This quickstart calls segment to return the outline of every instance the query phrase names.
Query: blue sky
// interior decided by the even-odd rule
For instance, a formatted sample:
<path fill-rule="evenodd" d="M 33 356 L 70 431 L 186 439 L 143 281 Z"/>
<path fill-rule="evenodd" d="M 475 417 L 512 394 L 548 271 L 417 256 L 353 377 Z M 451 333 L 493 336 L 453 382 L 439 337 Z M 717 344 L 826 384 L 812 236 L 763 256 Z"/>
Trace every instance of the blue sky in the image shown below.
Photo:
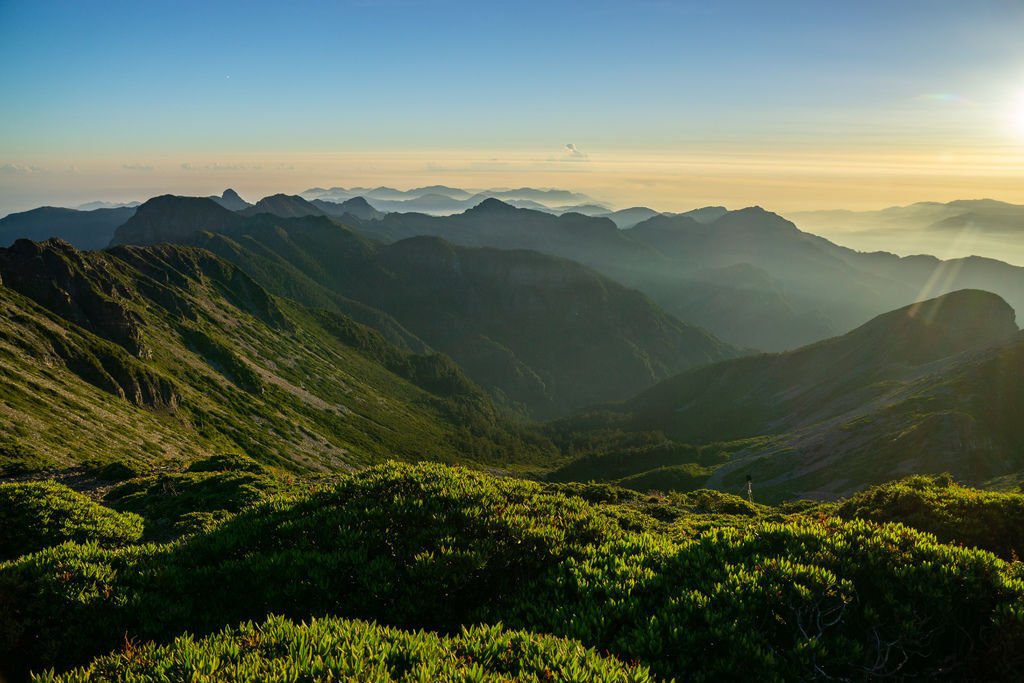
<path fill-rule="evenodd" d="M 233 170 L 239 189 L 300 191 L 306 184 L 358 184 L 394 176 L 393 185 L 414 184 L 436 174 L 471 185 L 529 184 L 531 176 L 595 191 L 654 182 L 653 199 L 716 202 L 714 177 L 731 200 L 737 183 L 796 208 L 811 207 L 823 189 L 814 183 L 801 188 L 762 185 L 725 167 L 747 155 L 774 169 L 802 168 L 817 158 L 850 158 L 853 170 L 889 157 L 912 201 L 929 188 L 930 173 L 904 178 L 933 159 L 952 160 L 950 174 L 934 181 L 936 195 L 957 189 L 956 178 L 999 177 L 992 190 L 997 195 L 1019 171 L 1024 128 L 1024 2 L 1006 0 L 851 2 L 371 2 L 61 2 L 0 0 L 0 182 L 0 212 L 17 199 L 140 192 L 169 184 L 168 191 L 215 191 Z M 661 167 L 679 187 L 698 177 L 701 196 L 658 180 Z M 859 197 L 837 189 L 822 199 L 848 205 Z M 576 145 L 581 163 L 565 168 L 566 144 Z M 967 194 L 985 189 L 966 182 Z"/>

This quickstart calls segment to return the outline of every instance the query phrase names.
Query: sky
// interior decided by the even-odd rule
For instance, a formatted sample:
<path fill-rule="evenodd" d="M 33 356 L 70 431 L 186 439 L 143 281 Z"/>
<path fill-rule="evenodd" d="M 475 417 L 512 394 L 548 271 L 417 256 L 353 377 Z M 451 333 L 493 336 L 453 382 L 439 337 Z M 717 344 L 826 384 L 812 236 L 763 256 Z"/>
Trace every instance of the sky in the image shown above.
<path fill-rule="evenodd" d="M 208 195 L 232 186 L 250 201 L 275 192 L 296 193 L 312 186 L 417 186 L 437 183 L 472 188 L 523 186 L 559 187 L 588 193 L 619 208 L 638 204 L 678 211 L 715 203 L 735 208 L 755 204 L 783 212 L 828 208 L 869 209 L 918 201 L 986 197 L 1024 203 L 1024 0 L 861 0 L 845 2 L 608 0 L 498 2 L 393 0 L 240 2 L 0 0 L 0 215 L 45 204 L 70 206 L 93 200 L 128 201 L 166 193 Z"/>

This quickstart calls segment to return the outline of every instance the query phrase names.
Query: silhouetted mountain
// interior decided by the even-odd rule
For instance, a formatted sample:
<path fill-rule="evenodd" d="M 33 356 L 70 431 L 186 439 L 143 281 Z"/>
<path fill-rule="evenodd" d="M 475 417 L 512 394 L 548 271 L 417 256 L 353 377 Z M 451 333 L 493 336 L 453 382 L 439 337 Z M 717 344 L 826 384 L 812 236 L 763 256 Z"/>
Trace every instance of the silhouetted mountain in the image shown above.
<path fill-rule="evenodd" d="M 1020 378 L 1024 357 L 1024 336 L 1017 331 L 1013 311 L 1001 298 L 988 292 L 963 290 L 884 314 L 845 335 L 782 354 L 742 358 L 692 370 L 657 385 L 620 406 L 609 406 L 605 417 L 583 416 L 577 419 L 593 428 L 605 421 L 619 429 L 641 432 L 660 431 L 677 442 L 693 444 L 725 443 L 745 439 L 727 463 L 718 467 L 703 485 L 738 490 L 745 475 L 751 473 L 763 496 L 831 497 L 909 473 L 952 471 L 957 476 L 978 482 L 1015 471 L 1023 465 L 1024 425 L 1007 417 L 1024 409 Z"/>
<path fill-rule="evenodd" d="M 122 244 L 133 244 L 142 245 L 179 240 L 201 230 L 228 231 L 244 223 L 244 218 L 237 213 L 224 208 L 209 198 L 201 197 L 182 197 L 171 195 L 163 195 L 149 200 L 136 209 L 130 219 L 117 228 L 110 242 L 111 246 Z"/>
<path fill-rule="evenodd" d="M 362 197 L 355 197 L 340 203 L 332 202 L 318 199 L 314 199 L 311 203 L 329 216 L 340 218 L 348 216 L 363 220 L 376 220 L 384 216 L 384 212 L 378 210 L 371 205 Z"/>
<path fill-rule="evenodd" d="M 224 191 L 220 197 L 214 196 L 208 197 L 225 208 L 234 211 L 238 211 L 253 206 L 241 198 L 235 190 L 229 188 Z"/>
<path fill-rule="evenodd" d="M 266 213 L 285 218 L 325 215 L 324 211 L 298 195 L 275 194 L 261 199 L 254 205 L 239 212 L 247 216 L 254 216 L 262 213 Z"/>
<path fill-rule="evenodd" d="M 576 213 L 588 216 L 606 216 L 609 212 L 608 207 L 596 204 L 576 204 L 578 205 L 557 206 L 550 209 L 555 213 L 559 214 L 572 213 Z"/>
<path fill-rule="evenodd" d="M 652 209 L 645 207 L 633 207 L 612 212 L 600 213 L 596 215 L 611 219 L 620 229 L 628 229 L 633 227 L 639 223 L 655 216 L 660 215 L 660 213 Z"/>
<path fill-rule="evenodd" d="M 28 211 L 12 214 L 0 219 L 0 245 L 7 245 L 20 238 L 24 238 L 39 241 L 51 238 L 58 238 L 66 241 L 81 249 L 101 249 L 109 243 L 117 227 L 127 221 L 136 211 L 136 207 L 103 208 L 86 211 L 52 207 L 42 207 Z"/>
<path fill-rule="evenodd" d="M 369 199 L 377 209 L 389 212 L 413 212 L 442 215 L 463 211 L 490 197 L 502 199 L 522 206 L 557 213 L 582 208 L 584 213 L 607 213 L 607 208 L 596 206 L 586 207 L 594 202 L 585 195 L 564 190 L 524 188 L 513 189 L 503 188 L 490 189 L 472 193 L 462 189 L 439 185 L 401 190 L 388 187 L 366 188 L 311 188 L 301 194 L 308 200 L 319 199 L 338 203 L 359 196 Z"/>
<path fill-rule="evenodd" d="M 377 207 L 381 210 L 387 212 L 416 212 L 434 214 L 448 214 L 462 211 L 474 204 L 475 199 L 458 199 L 440 194 L 425 194 L 414 198 L 393 200 L 383 198 L 374 200 Z"/>
<path fill-rule="evenodd" d="M 98 209 L 106 209 L 130 207 L 136 207 L 142 203 L 140 201 L 120 202 L 96 201 L 92 201 L 74 207 L 72 207 L 80 211 L 92 211 Z"/>
<path fill-rule="evenodd" d="M 1024 266 L 1024 246 L 1019 238 L 1024 230 L 1024 206 L 988 199 L 975 200 L 957 200 L 946 203 L 926 202 L 874 211 L 815 211 L 794 213 L 793 217 L 802 227 L 854 248 L 866 250 L 882 250 L 904 254 L 929 253 L 960 257 L 976 255 L 994 258 Z"/>
<path fill-rule="evenodd" d="M 459 215 L 433 218 L 419 214 L 390 214 L 380 221 L 358 225 L 359 230 L 377 239 L 396 240 L 418 235 L 434 235 L 462 245 L 532 249 L 576 260 L 643 292 L 679 319 L 699 324 L 734 345 L 767 350 L 789 349 L 852 329 L 880 313 L 926 297 L 969 287 L 996 292 L 1015 307 L 1024 310 L 1024 269 L 982 259 L 943 261 L 930 257 L 899 258 L 890 254 L 862 254 L 801 231 L 787 219 L 757 207 L 722 213 L 716 206 L 703 210 L 702 221 L 719 214 L 713 221 L 701 223 L 688 215 L 657 215 L 627 230 L 617 230 L 608 219 L 571 214 L 557 217 L 541 212 L 500 206 L 492 199 Z"/>
<path fill-rule="evenodd" d="M 737 345 L 766 349 L 790 348 L 828 336 L 840 325 L 854 326 L 886 306 L 872 301 L 874 293 L 856 298 L 862 284 L 836 293 L 838 301 L 821 297 L 820 287 L 804 285 L 798 290 L 770 277 L 772 292 L 759 291 L 742 281 L 731 282 L 716 274 L 716 270 L 746 263 L 759 263 L 771 256 L 770 265 L 788 278 L 802 276 L 781 266 L 791 251 L 809 255 L 816 263 L 805 279 L 817 281 L 823 270 L 852 270 L 839 259 L 810 244 L 803 244 L 802 234 L 782 218 L 759 209 L 722 216 L 713 228 L 685 216 L 656 216 L 629 230 L 619 230 L 610 219 L 568 214 L 559 217 L 542 212 L 516 208 L 492 198 L 461 214 L 445 217 L 432 217 L 419 214 L 390 214 L 379 221 L 359 225 L 357 229 L 377 239 L 394 240 L 417 235 L 436 235 L 461 245 L 533 249 L 579 261 L 647 294 L 681 320 L 699 320 L 701 325 Z M 761 300 L 768 308 L 751 308 L 752 300 Z"/>
<path fill-rule="evenodd" d="M 696 209 L 679 214 L 691 218 L 700 223 L 709 223 L 717 220 L 729 212 L 727 208 L 719 206 L 709 206 Z"/>

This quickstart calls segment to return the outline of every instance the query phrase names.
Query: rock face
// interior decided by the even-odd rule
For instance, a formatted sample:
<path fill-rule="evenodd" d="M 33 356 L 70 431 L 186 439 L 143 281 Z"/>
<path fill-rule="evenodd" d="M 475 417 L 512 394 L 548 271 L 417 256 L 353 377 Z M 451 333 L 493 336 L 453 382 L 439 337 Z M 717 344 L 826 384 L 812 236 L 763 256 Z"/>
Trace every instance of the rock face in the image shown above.
<path fill-rule="evenodd" d="M 28 298 L 57 315 L 112 343 L 85 348 L 71 343 L 62 335 L 51 334 L 49 341 L 53 354 L 67 365 L 70 370 L 89 383 L 137 405 L 174 409 L 178 402 L 178 395 L 172 383 L 148 369 L 140 361 L 152 356 L 139 320 L 130 308 L 131 290 L 114 276 L 108 255 L 96 252 L 78 252 L 67 242 L 52 240 L 42 243 L 20 240 L 8 249 L 0 249 L 0 283 Z"/>
<path fill-rule="evenodd" d="M 244 219 L 239 215 L 225 208 L 209 198 L 164 195 L 149 200 L 140 206 L 132 217 L 116 230 L 110 245 L 132 244 L 143 245 L 180 240 L 200 231 L 228 232 L 244 223 Z"/>
<path fill-rule="evenodd" d="M 110 273 L 104 266 L 107 256 L 100 254 L 88 254 L 75 250 L 73 246 L 61 240 L 54 239 L 41 243 L 19 240 L 9 249 L 0 249 L 0 274 L 3 284 L 30 298 L 62 317 L 122 347 L 136 357 L 144 358 L 150 356 L 140 328 L 131 312 L 122 302 L 127 300 L 129 293 Z"/>

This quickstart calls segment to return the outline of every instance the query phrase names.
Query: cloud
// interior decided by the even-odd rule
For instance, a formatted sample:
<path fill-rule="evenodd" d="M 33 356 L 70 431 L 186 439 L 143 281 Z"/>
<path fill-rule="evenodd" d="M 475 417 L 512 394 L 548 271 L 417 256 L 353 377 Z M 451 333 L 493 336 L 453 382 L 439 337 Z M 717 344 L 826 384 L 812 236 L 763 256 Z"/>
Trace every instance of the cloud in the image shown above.
<path fill-rule="evenodd" d="M 572 161 L 581 161 L 587 159 L 587 155 L 578 148 L 577 148 L 575 144 L 570 143 L 565 145 L 566 153 L 564 159 Z"/>
<path fill-rule="evenodd" d="M 12 175 L 16 174 L 23 175 L 38 173 L 44 172 L 42 168 L 29 165 L 23 165 L 11 163 L 6 163 L 0 166 L 0 173 Z"/>
<path fill-rule="evenodd" d="M 122 168 L 126 170 L 135 171 L 149 172 L 154 170 L 153 166 L 135 163 L 131 164 L 122 164 Z"/>
<path fill-rule="evenodd" d="M 184 170 L 189 171 L 235 171 L 260 170 L 261 166 L 256 165 L 238 164 L 224 164 L 220 163 L 204 164 L 183 163 L 179 166 Z"/>

